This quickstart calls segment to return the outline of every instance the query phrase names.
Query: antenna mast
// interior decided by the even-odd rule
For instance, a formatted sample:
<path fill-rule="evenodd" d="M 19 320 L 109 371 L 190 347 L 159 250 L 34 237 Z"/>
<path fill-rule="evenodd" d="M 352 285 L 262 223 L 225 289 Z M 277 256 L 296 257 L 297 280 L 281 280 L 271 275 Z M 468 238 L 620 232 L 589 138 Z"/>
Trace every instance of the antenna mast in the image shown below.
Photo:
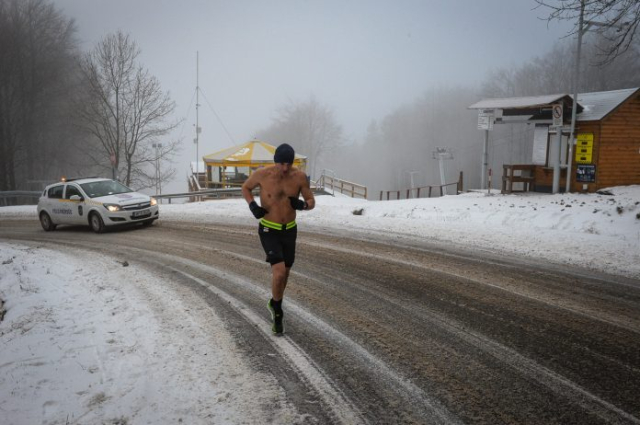
<path fill-rule="evenodd" d="M 197 176 L 199 172 L 199 136 L 201 129 L 199 126 L 199 105 L 200 107 L 199 100 L 199 53 L 197 50 L 197 58 L 196 81 L 196 136 L 194 140 L 196 147 L 196 168 L 195 170 Z"/>

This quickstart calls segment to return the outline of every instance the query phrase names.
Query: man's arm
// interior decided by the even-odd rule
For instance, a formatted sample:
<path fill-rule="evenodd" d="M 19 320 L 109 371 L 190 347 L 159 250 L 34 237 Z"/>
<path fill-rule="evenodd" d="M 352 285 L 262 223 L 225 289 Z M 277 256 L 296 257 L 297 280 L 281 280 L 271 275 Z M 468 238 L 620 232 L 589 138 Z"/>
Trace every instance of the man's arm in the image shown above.
<path fill-rule="evenodd" d="M 254 196 L 253 198 L 252 190 L 258 186 L 260 182 L 260 178 L 261 170 L 257 170 L 251 174 L 247 180 L 243 183 L 242 188 L 242 194 L 247 203 L 249 204 L 254 201 Z"/>
<path fill-rule="evenodd" d="M 310 188 L 309 182 L 305 174 L 302 172 L 303 178 L 303 182 L 301 188 L 301 194 L 303 198 L 307 205 L 306 210 L 312 210 L 315 206 L 315 199 L 313 193 Z"/>
<path fill-rule="evenodd" d="M 259 185 L 262 175 L 262 170 L 257 170 L 256 172 L 252 173 L 242 186 L 242 194 L 244 198 L 249 205 L 250 210 L 256 219 L 259 219 L 265 216 L 268 211 L 260 206 L 256 203 L 252 193 L 252 190 Z"/>

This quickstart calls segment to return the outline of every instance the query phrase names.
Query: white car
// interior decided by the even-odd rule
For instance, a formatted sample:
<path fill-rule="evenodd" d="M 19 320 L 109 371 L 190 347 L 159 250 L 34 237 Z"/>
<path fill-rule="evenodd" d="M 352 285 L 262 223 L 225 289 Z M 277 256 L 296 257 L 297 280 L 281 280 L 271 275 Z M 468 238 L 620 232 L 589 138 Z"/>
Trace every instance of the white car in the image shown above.
<path fill-rule="evenodd" d="M 159 210 L 156 199 L 147 195 L 136 192 L 114 180 L 103 178 L 84 178 L 64 181 L 47 186 L 39 199 L 37 210 L 42 227 L 46 231 L 53 231 L 59 224 L 78 225 L 88 225 L 97 233 L 103 232 L 106 227 L 131 223 L 141 223 L 145 225 L 151 225 L 159 216 Z"/>

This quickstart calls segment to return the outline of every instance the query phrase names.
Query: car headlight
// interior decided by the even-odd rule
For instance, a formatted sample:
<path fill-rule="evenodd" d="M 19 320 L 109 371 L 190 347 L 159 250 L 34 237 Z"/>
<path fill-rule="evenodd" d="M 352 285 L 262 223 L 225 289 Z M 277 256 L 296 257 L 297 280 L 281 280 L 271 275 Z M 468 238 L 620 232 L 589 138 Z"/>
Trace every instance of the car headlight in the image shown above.
<path fill-rule="evenodd" d="M 152 206 L 156 206 L 157 204 L 157 200 L 155 198 L 151 197 L 150 200 L 150 205 Z"/>
<path fill-rule="evenodd" d="M 106 209 L 111 212 L 115 212 L 120 211 L 122 210 L 121 206 L 116 204 L 103 204 Z"/>

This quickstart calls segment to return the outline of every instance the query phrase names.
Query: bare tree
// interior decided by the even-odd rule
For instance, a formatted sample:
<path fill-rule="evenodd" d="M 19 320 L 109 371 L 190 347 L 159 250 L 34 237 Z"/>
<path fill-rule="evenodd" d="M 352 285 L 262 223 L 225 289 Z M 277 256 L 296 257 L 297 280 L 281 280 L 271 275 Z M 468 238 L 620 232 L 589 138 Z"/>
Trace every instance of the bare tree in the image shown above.
<path fill-rule="evenodd" d="M 574 49 L 573 43 L 567 39 L 556 44 L 551 51 L 541 57 L 537 57 L 518 66 L 513 66 L 509 68 L 500 68 L 493 71 L 485 79 L 482 88 L 482 97 L 491 97 L 533 96 L 543 94 L 570 93 L 573 74 L 572 68 Z M 606 48 L 610 41 L 598 34 L 592 34 L 585 45 L 582 55 L 583 59 L 581 69 L 581 91 L 585 92 L 613 90 L 640 86 L 640 42 L 636 41 L 630 46 L 628 51 L 620 55 L 610 62 L 602 64 L 597 61 L 598 52 Z"/>
<path fill-rule="evenodd" d="M 309 168 L 308 172 L 311 176 L 315 176 L 319 165 L 338 149 L 343 139 L 342 128 L 337 122 L 332 111 L 329 107 L 318 102 L 315 98 L 311 97 L 307 102 L 293 102 L 280 110 L 279 115 L 269 128 L 259 133 L 260 137 L 275 143 L 289 143 L 301 154 L 308 156 L 309 160 Z"/>
<path fill-rule="evenodd" d="M 591 26 L 602 34 L 609 42 L 601 52 L 602 56 L 601 64 L 608 63 L 629 49 L 633 42 L 640 23 L 640 0 L 535 0 L 539 5 L 550 10 L 547 20 L 570 21 L 574 22 L 574 34 L 581 30 L 579 22 L 581 14 L 587 27 Z"/>
<path fill-rule="evenodd" d="M 72 20 L 66 18 L 45 0 L 0 0 L 0 190 L 9 190 L 18 188 L 35 189 L 45 180 L 51 179 L 53 175 L 64 172 L 74 155 L 72 143 L 74 127 L 67 117 L 72 104 L 72 93 L 75 87 L 77 46 L 74 36 L 75 26 Z M 30 186 L 29 182 L 37 183 Z"/>
<path fill-rule="evenodd" d="M 158 161 L 168 163 L 177 152 L 180 142 L 176 140 L 164 141 L 161 148 L 152 148 L 178 125 L 178 121 L 168 121 L 176 106 L 168 94 L 163 92 L 159 81 L 138 63 L 140 51 L 137 45 L 126 33 L 118 32 L 105 37 L 82 61 L 82 68 L 85 85 L 87 91 L 82 99 L 84 105 L 81 114 L 83 128 L 92 136 L 97 145 L 97 149 L 92 145 L 85 151 L 93 163 L 106 169 L 111 168 L 125 184 L 140 188 L 151 187 L 156 184 L 156 175 L 150 171 Z M 161 178 L 165 181 L 172 177 L 175 171 L 167 164 Z"/>

